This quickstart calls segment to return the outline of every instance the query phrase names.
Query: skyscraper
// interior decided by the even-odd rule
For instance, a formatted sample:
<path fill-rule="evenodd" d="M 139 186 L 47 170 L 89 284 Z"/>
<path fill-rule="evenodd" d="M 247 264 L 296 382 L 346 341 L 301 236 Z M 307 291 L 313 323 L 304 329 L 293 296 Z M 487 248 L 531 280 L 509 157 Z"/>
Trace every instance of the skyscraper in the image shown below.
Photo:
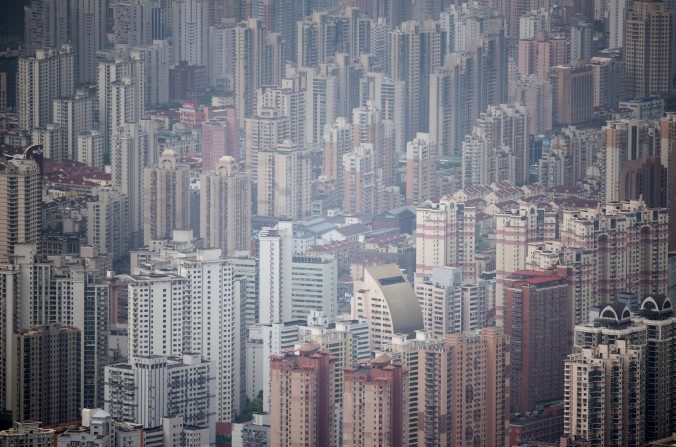
<path fill-rule="evenodd" d="M 343 416 L 343 447 L 355 447 L 359 446 L 370 447 L 382 446 L 403 447 L 408 436 L 408 397 L 409 377 L 408 370 L 399 362 L 393 361 L 389 355 L 385 354 L 377 357 L 368 364 L 364 364 L 346 369 L 344 377 Z"/>
<path fill-rule="evenodd" d="M 663 1 L 641 0 L 635 0 L 625 9 L 624 22 L 624 37 L 623 58 L 625 66 L 625 77 L 624 88 L 625 96 L 629 98 L 639 98 L 656 94 L 664 94 L 670 92 L 672 85 L 673 68 L 676 61 L 672 60 L 674 56 L 674 11 L 669 11 L 667 3 Z"/>
<path fill-rule="evenodd" d="M 161 426 L 163 418 L 181 416 L 185 424 L 212 429 L 213 417 L 211 413 L 213 393 L 211 382 L 213 375 L 210 362 L 202 359 L 196 354 L 187 354 L 179 357 L 169 357 L 160 355 L 131 357 L 129 363 L 111 365 L 106 368 L 105 389 L 106 396 L 105 409 L 114 419 L 134 422 L 141 425 L 147 430 Z"/>
<path fill-rule="evenodd" d="M 292 321 L 291 284 L 291 274 L 293 251 L 293 232 L 292 221 L 280 221 L 275 228 L 264 228 L 259 234 L 259 258 L 271 261 L 259 264 L 259 322 L 263 324 L 282 323 Z"/>
<path fill-rule="evenodd" d="M 153 150 L 154 140 L 154 129 L 152 121 L 126 124 L 119 127 L 113 135 L 113 139 L 111 143 L 111 178 L 113 186 L 117 188 L 119 192 L 129 197 L 129 226 L 131 247 L 135 247 L 143 243 L 143 235 L 144 223 L 143 212 L 145 207 L 143 199 L 144 169 L 148 164 Z"/>
<path fill-rule="evenodd" d="M 564 365 L 565 384 L 564 411 L 564 434 L 586 441 L 594 445 L 617 444 L 631 446 L 642 446 L 644 441 L 645 399 L 643 393 L 643 384 L 646 379 L 644 362 L 640 351 L 630 347 L 626 341 L 620 340 L 611 345 L 603 344 L 593 348 L 585 348 L 580 353 L 569 356 Z"/>
<path fill-rule="evenodd" d="M 31 131 L 36 127 L 41 127 L 53 121 L 53 114 L 52 103 L 54 99 L 73 95 L 75 82 L 74 73 L 74 56 L 71 46 L 66 44 L 57 48 L 38 48 L 33 55 L 19 59 L 17 78 L 17 106 L 19 117 L 19 125 L 22 130 Z"/>
<path fill-rule="evenodd" d="M 430 74 L 441 65 L 444 52 L 440 29 L 438 23 L 432 21 L 420 22 L 409 21 L 404 23 L 391 34 L 391 76 L 394 81 L 405 81 L 406 96 L 405 117 L 405 139 L 412 140 L 417 132 L 427 132 L 429 128 L 429 106 Z"/>
<path fill-rule="evenodd" d="M 418 446 L 430 447 L 442 445 L 477 445 L 498 447 L 505 445 L 507 436 L 505 428 L 510 414 L 510 387 L 507 375 L 510 366 L 509 339 L 500 327 L 490 327 L 479 331 L 446 335 L 442 344 L 423 347 L 419 351 L 419 390 L 418 407 L 419 415 Z"/>
<path fill-rule="evenodd" d="M 168 149 L 163 152 L 157 167 L 145 168 L 144 175 L 144 244 L 149 245 L 152 240 L 168 239 L 172 234 L 173 230 L 184 230 L 190 228 L 190 201 L 189 197 L 190 173 L 188 166 L 179 164 L 177 154 L 173 151 Z"/>
<path fill-rule="evenodd" d="M 318 346 L 313 344 L 300 345 L 298 351 L 280 356 L 273 356 L 270 361 L 271 387 L 270 430 L 272 447 L 280 447 L 298 445 L 336 446 L 335 425 L 335 410 L 333 404 L 335 359 L 329 352 L 319 350 Z"/>
<path fill-rule="evenodd" d="M 310 215 L 311 186 L 310 151 L 286 139 L 272 150 L 258 152 L 257 179 L 257 214 L 263 216 L 278 216 L 293 219 L 301 219 Z"/>
<path fill-rule="evenodd" d="M 40 421 L 46 425 L 52 425 L 76 422 L 79 418 L 81 392 L 80 388 L 81 374 L 80 358 L 81 356 L 80 331 L 73 327 L 55 324 L 31 328 L 14 334 L 16 351 L 15 358 L 16 377 L 13 416 L 17 421 Z"/>
<path fill-rule="evenodd" d="M 172 47 L 173 51 L 173 58 L 174 64 L 185 60 L 190 65 L 207 65 L 208 33 L 208 8 L 206 0 L 177 0 L 171 3 L 172 31 L 173 43 Z"/>
<path fill-rule="evenodd" d="M 342 182 L 343 194 L 342 209 L 347 212 L 370 216 L 378 212 L 378 188 L 380 183 L 380 179 L 376 174 L 374 153 L 372 144 L 363 143 L 355 147 L 351 151 L 344 154 L 342 158 L 342 169 L 344 177 Z"/>
<path fill-rule="evenodd" d="M 251 182 L 249 173 L 241 171 L 238 165 L 232 157 L 224 156 L 219 160 L 217 168 L 212 171 L 204 172 L 200 177 L 200 236 L 204 241 L 206 247 L 221 249 L 226 257 L 234 255 L 236 251 L 249 251 L 251 236 Z"/>
<path fill-rule="evenodd" d="M 504 307 L 505 316 L 504 323 L 505 333 L 510 337 L 511 351 L 510 383 L 511 389 L 511 408 L 513 412 L 524 412 L 531 411 L 537 403 L 562 398 L 564 389 L 562 363 L 570 352 L 569 340 L 568 313 L 568 286 L 567 279 L 551 272 L 518 271 L 513 273 L 507 278 L 505 286 Z"/>
<path fill-rule="evenodd" d="M 661 139 L 660 152 L 662 164 L 667 170 L 667 206 L 669 210 L 669 249 L 672 250 L 676 249 L 676 113 L 668 113 L 659 122 Z"/>
<path fill-rule="evenodd" d="M 40 207 L 42 192 L 42 176 L 38 164 L 33 160 L 25 156 L 7 159 L 5 163 L 0 166 L 0 262 L 7 262 L 14 253 L 14 245 L 19 244 L 39 244 L 41 227 Z"/>
<path fill-rule="evenodd" d="M 436 172 L 436 163 L 438 151 L 435 143 L 431 141 L 429 133 L 420 133 L 419 131 L 414 139 L 407 144 L 406 159 L 406 204 L 411 205 L 418 204 L 429 198 L 434 196 L 437 190 L 435 183 L 437 177 Z"/>

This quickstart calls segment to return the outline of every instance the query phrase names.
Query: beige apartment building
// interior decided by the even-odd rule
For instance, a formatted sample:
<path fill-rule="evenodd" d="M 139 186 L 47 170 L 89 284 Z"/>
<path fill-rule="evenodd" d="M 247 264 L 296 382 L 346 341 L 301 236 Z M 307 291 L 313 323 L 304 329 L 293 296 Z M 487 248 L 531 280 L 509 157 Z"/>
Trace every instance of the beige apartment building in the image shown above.
<path fill-rule="evenodd" d="M 216 170 L 205 172 L 200 175 L 200 237 L 204 240 L 205 247 L 214 248 L 220 248 L 225 257 L 234 255 L 236 251 L 248 251 L 251 235 L 251 180 L 249 172 L 241 170 L 233 157 L 225 156 L 220 158 Z"/>
<path fill-rule="evenodd" d="M 506 424 L 509 419 L 509 387 L 508 370 L 510 362 L 509 339 L 499 327 L 490 327 L 478 331 L 446 335 L 443 345 L 420 348 L 419 352 L 418 375 L 418 410 L 419 416 L 418 447 L 433 447 L 445 445 L 503 447 L 506 443 Z"/>
<path fill-rule="evenodd" d="M 144 211 L 143 215 L 144 225 L 144 244 L 149 245 L 150 241 L 166 239 L 170 239 L 174 230 L 184 230 L 190 228 L 190 170 L 188 166 L 179 164 L 177 154 L 172 150 L 168 149 L 163 152 L 160 158 L 159 164 L 155 167 L 146 168 L 144 172 Z"/>

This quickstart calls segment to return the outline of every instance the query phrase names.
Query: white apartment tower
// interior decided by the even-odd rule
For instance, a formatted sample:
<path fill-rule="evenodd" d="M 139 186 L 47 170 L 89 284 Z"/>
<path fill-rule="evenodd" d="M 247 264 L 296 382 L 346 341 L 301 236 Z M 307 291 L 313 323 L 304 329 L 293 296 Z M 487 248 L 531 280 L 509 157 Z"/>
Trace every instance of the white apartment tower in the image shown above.
<path fill-rule="evenodd" d="M 209 362 L 201 359 L 198 354 L 187 354 L 180 356 L 141 356 L 131 357 L 129 363 L 113 365 L 106 368 L 105 377 L 105 409 L 114 419 L 134 422 L 140 424 L 146 429 L 161 427 L 163 418 L 171 416 L 181 416 L 185 424 L 205 428 L 212 428 L 214 422 L 212 412 L 212 385 L 213 374 Z"/>
<path fill-rule="evenodd" d="M 291 221 L 280 221 L 275 228 L 264 228 L 259 234 L 259 322 L 264 325 L 292 321 L 292 281 L 293 241 L 293 229 Z"/>
<path fill-rule="evenodd" d="M 140 356 L 179 356 L 183 354 L 186 331 L 184 327 L 184 307 L 190 298 L 191 284 L 189 279 L 173 274 L 155 274 L 151 275 L 132 275 L 128 288 L 128 298 L 129 354 L 130 358 Z"/>
<path fill-rule="evenodd" d="M 463 328 L 462 315 L 462 273 L 459 269 L 451 267 L 434 267 L 430 275 L 425 275 L 422 280 L 415 282 L 415 289 L 422 311 L 425 331 L 435 337 L 442 337 L 449 333 L 461 332 Z"/>
<path fill-rule="evenodd" d="M 178 273 L 187 279 L 190 285 L 189 298 L 184 304 L 184 321 L 189 321 L 183 351 L 199 354 L 212 365 L 212 374 L 215 378 L 214 387 L 216 414 L 216 421 L 231 421 L 240 407 L 241 397 L 235 390 L 243 390 L 242 363 L 241 352 L 244 347 L 244 332 L 237 323 L 243 319 L 241 306 L 244 295 L 240 281 L 234 281 L 233 269 L 221 255 L 221 249 L 197 250 L 197 255 L 180 259 L 178 263 Z"/>

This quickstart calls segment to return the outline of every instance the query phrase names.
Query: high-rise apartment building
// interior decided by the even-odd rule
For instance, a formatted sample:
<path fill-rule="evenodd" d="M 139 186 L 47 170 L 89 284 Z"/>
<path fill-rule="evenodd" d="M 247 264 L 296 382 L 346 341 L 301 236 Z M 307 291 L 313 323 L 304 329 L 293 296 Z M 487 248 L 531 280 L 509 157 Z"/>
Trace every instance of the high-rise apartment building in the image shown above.
<path fill-rule="evenodd" d="M 414 139 L 407 144 L 406 159 L 406 204 L 413 205 L 419 204 L 438 193 L 435 183 L 437 177 L 436 172 L 436 163 L 438 151 L 435 143 L 430 140 L 430 134 L 418 132 Z"/>
<path fill-rule="evenodd" d="M 631 182 L 627 182 L 627 175 L 641 160 L 657 156 L 660 144 L 657 126 L 650 122 L 634 119 L 624 119 L 608 122 L 604 129 L 606 146 L 605 151 L 605 163 L 603 167 L 605 171 L 605 196 L 607 202 L 615 202 L 625 200 L 635 200 L 640 198 L 639 196 L 633 197 L 632 191 L 629 187 Z M 647 203 L 658 198 L 651 194 L 645 194 L 644 199 L 648 205 L 653 207 L 667 205 L 664 203 Z M 651 182 L 657 183 L 657 178 L 651 178 Z M 651 192 L 649 188 L 645 193 Z M 660 188 L 667 186 L 661 185 Z"/>
<path fill-rule="evenodd" d="M 563 213 L 560 229 L 561 233 L 561 241 L 565 246 L 590 249 L 596 254 L 595 269 L 598 280 L 597 290 L 598 304 L 607 304 L 618 292 L 634 292 L 642 296 L 666 293 L 668 210 L 661 208 L 648 208 L 642 200 L 618 203 L 608 203 L 600 207 L 572 209 Z"/>
<path fill-rule="evenodd" d="M 31 131 L 37 127 L 41 127 L 53 122 L 53 113 L 52 102 L 56 99 L 73 95 L 75 82 L 74 73 L 74 55 L 70 45 L 64 45 L 57 48 L 38 48 L 32 56 L 20 58 L 18 62 L 17 83 L 17 106 L 19 117 L 19 125 L 22 130 Z"/>
<path fill-rule="evenodd" d="M 337 119 L 329 123 L 324 127 L 323 146 L 323 166 L 322 175 L 325 177 L 327 182 L 333 183 L 337 192 L 341 194 L 343 190 L 344 172 L 344 167 L 343 158 L 347 153 L 351 152 L 354 146 L 353 141 L 353 126 L 345 117 L 338 117 Z"/>
<path fill-rule="evenodd" d="M 256 90 L 263 85 L 277 85 L 282 75 L 282 64 L 281 55 L 282 45 L 278 35 L 266 33 L 262 20 L 258 18 L 252 18 L 238 23 L 233 29 L 234 33 L 234 44 L 235 64 L 234 81 L 235 101 L 240 126 L 244 125 L 244 120 L 253 116 L 255 111 L 255 104 Z"/>
<path fill-rule="evenodd" d="M 280 221 L 275 228 L 264 228 L 259 234 L 259 260 L 265 260 L 270 262 L 259 262 L 259 323 L 264 324 L 280 323 L 292 321 L 291 283 L 293 251 L 293 232 L 292 221 Z"/>
<path fill-rule="evenodd" d="M 367 447 L 383 446 L 402 447 L 407 445 L 409 427 L 407 423 L 408 415 L 408 399 L 409 377 L 408 370 L 399 362 L 393 361 L 389 355 L 385 354 L 377 357 L 369 363 L 346 369 L 344 377 L 343 416 L 343 446 L 350 447 L 362 446 Z"/>
<path fill-rule="evenodd" d="M 538 31 L 533 38 L 519 40 L 518 47 L 518 74 L 523 76 L 530 75 L 535 75 L 538 81 L 542 82 L 547 80 L 549 76 L 551 67 L 568 64 L 569 60 L 569 43 L 565 38 L 553 37 L 547 32 L 543 31 Z"/>
<path fill-rule="evenodd" d="M 111 4 L 112 18 L 112 26 L 113 42 L 117 44 L 126 44 L 134 46 L 143 46 L 149 44 L 155 36 L 153 34 L 153 28 L 158 26 L 154 21 L 153 0 L 125 0 Z M 172 11 L 164 11 L 169 17 Z M 170 24 L 166 24 L 168 29 Z"/>
<path fill-rule="evenodd" d="M 212 386 L 213 375 L 210 362 L 203 360 L 196 354 L 186 354 L 182 356 L 170 357 L 160 355 L 131 357 L 128 363 L 112 365 L 106 368 L 105 387 L 105 409 L 114 419 L 133 422 L 141 425 L 146 429 L 162 426 L 162 418 L 180 416 L 185 424 L 210 429 L 213 423 L 212 405 Z"/>
<path fill-rule="evenodd" d="M 270 361 L 271 387 L 270 430 L 270 446 L 279 447 L 299 445 L 336 446 L 335 425 L 335 409 L 333 405 L 335 383 L 334 379 L 335 360 L 329 352 L 320 350 L 316 344 L 306 344 L 299 347 L 297 352 L 272 357 Z"/>
<path fill-rule="evenodd" d="M 336 435 L 339 440 L 342 436 L 342 425 L 344 370 L 360 362 L 368 361 L 371 356 L 368 340 L 368 325 L 364 319 L 352 319 L 344 315 L 331 319 L 327 318 L 324 312 L 320 310 L 312 310 L 307 316 L 307 326 L 299 326 L 299 343 L 314 343 L 321 349 L 329 352 L 335 359 L 334 377 L 335 387 L 335 394 L 332 400 L 336 413 Z"/>
<path fill-rule="evenodd" d="M 24 39 L 26 48 L 30 51 L 34 51 L 39 48 L 56 47 L 66 43 L 71 39 L 72 23 L 72 19 L 69 13 L 69 3 L 65 0 L 33 0 L 27 3 L 24 10 Z"/>
<path fill-rule="evenodd" d="M 133 75 L 138 82 L 138 87 L 143 98 L 145 106 L 154 106 L 167 103 L 169 99 L 169 67 L 171 55 L 171 49 L 168 40 L 154 40 L 147 45 L 135 47 L 128 53 L 131 60 Z"/>
<path fill-rule="evenodd" d="M 644 442 L 645 398 L 643 394 L 643 384 L 646 379 L 644 359 L 640 350 L 632 349 L 626 341 L 619 340 L 611 345 L 603 344 L 593 348 L 585 348 L 579 353 L 569 356 L 564 365 L 565 385 L 564 408 L 564 434 L 588 442 L 593 445 L 603 445 L 614 444 L 640 447 Z"/>
<path fill-rule="evenodd" d="M 501 324 L 503 317 L 504 304 L 503 306 L 505 279 L 514 271 L 525 269 L 528 252 L 528 243 L 540 240 L 555 239 L 557 224 L 556 214 L 528 205 L 522 205 L 508 212 L 496 215 L 496 258 L 495 262 L 496 280 L 496 323 Z"/>
<path fill-rule="evenodd" d="M 380 179 L 376 172 L 375 165 L 375 158 L 372 144 L 363 143 L 353 148 L 353 150 L 344 154 L 342 158 L 342 171 L 344 176 L 342 181 L 343 197 L 343 204 L 342 209 L 349 213 L 363 214 L 369 216 L 374 215 L 378 210 L 378 187 Z"/>
<path fill-rule="evenodd" d="M 257 110 L 266 109 L 277 109 L 281 111 L 283 116 L 288 117 L 289 121 L 289 131 L 288 138 L 301 145 L 305 140 L 305 118 L 306 114 L 305 107 L 305 91 L 301 89 L 301 79 L 296 73 L 295 75 L 283 78 L 279 81 L 279 85 L 263 87 L 257 90 L 256 104 Z"/>
<path fill-rule="evenodd" d="M 210 120 L 202 124 L 202 171 L 214 170 L 218 167 L 220 159 L 226 156 L 231 157 L 237 160 L 240 158 L 239 149 L 239 137 L 238 137 L 236 117 L 232 116 L 232 119 L 218 120 Z"/>
<path fill-rule="evenodd" d="M 547 80 L 540 81 L 533 75 L 529 75 L 519 78 L 516 87 L 516 98 L 520 103 L 524 105 L 530 119 L 530 133 L 533 135 L 539 135 L 544 134 L 552 130 L 553 110 L 552 111 L 553 91 L 551 83 Z"/>
<path fill-rule="evenodd" d="M 636 320 L 647 328 L 646 353 L 645 411 L 645 436 L 647 441 L 665 438 L 669 436 L 668 432 L 673 431 L 676 419 L 676 388 L 674 384 L 675 379 L 673 373 L 674 355 L 673 347 L 676 342 L 674 329 L 676 328 L 676 316 L 671 305 L 671 299 L 663 295 L 647 296 L 642 302 L 637 314 Z"/>
<path fill-rule="evenodd" d="M 111 139 L 114 131 L 113 123 L 120 121 L 113 114 L 113 96 L 112 83 L 125 77 L 131 75 L 131 65 L 129 60 L 122 55 L 114 53 L 107 53 L 105 57 L 101 56 L 98 63 L 98 79 L 97 84 L 98 104 L 99 112 L 98 110 L 99 129 L 103 135 L 104 147 L 107 149 L 112 147 Z"/>
<path fill-rule="evenodd" d="M 224 156 L 219 160 L 217 168 L 212 171 L 204 172 L 200 177 L 200 236 L 204 241 L 205 247 L 214 248 L 219 247 L 223 252 L 224 256 L 232 256 L 238 251 L 249 251 L 251 239 L 251 182 L 249 173 L 241 170 L 233 158 L 229 156 Z"/>
<path fill-rule="evenodd" d="M 369 323 L 369 337 L 372 350 L 378 350 L 391 341 L 394 334 L 412 334 L 417 330 L 422 330 L 424 326 L 420 305 L 413 289 L 396 263 L 386 265 L 368 266 L 363 269 L 363 279 L 354 282 L 354 293 L 352 303 L 352 316 L 356 318 L 366 318 Z"/>
<path fill-rule="evenodd" d="M 173 58 L 174 64 L 185 60 L 190 65 L 207 65 L 208 33 L 208 22 L 207 1 L 203 0 L 178 0 L 171 3 L 172 31 L 173 43 L 172 47 L 173 51 Z"/>
<path fill-rule="evenodd" d="M 143 213 L 145 208 L 143 199 L 144 179 L 144 169 L 149 163 L 148 158 L 154 149 L 154 124 L 150 119 L 136 123 L 121 125 L 114 134 L 111 144 L 111 175 L 112 185 L 129 198 L 129 230 L 131 247 L 138 247 L 143 241 L 144 218 Z"/>
<path fill-rule="evenodd" d="M 594 92 L 594 98 L 593 107 L 616 107 L 622 96 L 622 72 L 623 68 L 620 56 L 617 52 L 601 56 L 596 56 L 591 58 L 590 62 L 593 74 Z"/>
<path fill-rule="evenodd" d="M 673 85 L 674 63 L 674 42 L 675 22 L 673 8 L 670 12 L 667 2 L 663 1 L 641 0 L 636 0 L 627 5 L 624 15 L 624 37 L 623 56 L 625 81 L 624 86 L 624 96 L 631 98 L 639 98 L 656 94 L 665 94 L 671 91 Z"/>
<path fill-rule="evenodd" d="M 391 69 L 390 73 L 393 80 L 405 82 L 406 95 L 405 118 L 405 139 L 410 140 L 415 137 L 416 132 L 427 132 L 429 128 L 429 106 L 430 74 L 442 64 L 443 51 L 442 34 L 438 23 L 432 21 L 420 22 L 409 21 L 404 23 L 391 33 Z"/>
<path fill-rule="evenodd" d="M 87 132 L 79 134 L 76 139 L 76 150 L 74 159 L 89 166 L 95 167 L 99 169 L 104 169 L 104 149 L 103 136 L 101 132 L 97 130 L 92 130 Z"/>
<path fill-rule="evenodd" d="M 80 331 L 74 327 L 56 324 L 39 326 L 13 334 L 16 349 L 14 366 L 16 381 L 12 412 L 15 419 L 21 421 L 40 421 L 46 425 L 56 425 L 78 421 L 81 402 L 81 371 L 80 359 L 82 355 L 80 340 Z"/>
<path fill-rule="evenodd" d="M 146 276 L 142 275 L 132 275 L 128 288 L 128 309 L 129 341 L 128 355 L 132 357 L 160 355 L 165 356 L 181 356 L 184 351 L 184 337 L 188 337 L 184 330 L 184 305 L 190 295 L 190 283 L 188 279 L 174 274 Z"/>
<path fill-rule="evenodd" d="M 87 243 L 97 248 L 98 253 L 110 255 L 113 261 L 117 261 L 128 256 L 129 244 L 129 198 L 113 187 L 102 187 L 96 189 L 96 196 L 87 202 L 86 216 L 87 220 Z"/>
<path fill-rule="evenodd" d="M 462 269 L 464 282 L 473 282 L 476 274 L 475 257 L 476 229 L 476 208 L 467 206 L 463 203 L 455 201 L 448 196 L 444 196 L 437 202 L 427 201 L 418 206 L 416 210 L 416 260 L 415 275 L 417 280 L 421 279 L 426 275 L 431 274 L 434 267 L 450 266 Z"/>
<path fill-rule="evenodd" d="M 69 160 L 77 159 L 78 150 L 77 149 L 79 135 L 94 130 L 94 98 L 83 90 L 78 90 L 74 97 L 54 99 L 53 104 L 52 122 L 60 125 L 64 128 L 65 134 L 65 144 L 64 159 Z"/>
<path fill-rule="evenodd" d="M 330 123 L 340 116 L 340 103 L 338 71 L 336 66 L 332 64 L 324 64 L 313 68 L 303 68 L 299 70 L 305 74 L 306 79 L 305 108 L 305 142 L 318 144 L 322 142 L 324 129 L 325 125 Z"/>
<path fill-rule="evenodd" d="M 174 230 L 184 230 L 190 228 L 190 200 L 189 196 L 190 182 L 190 170 L 188 166 L 179 164 L 178 157 L 174 151 L 167 149 L 162 154 L 156 167 L 146 168 L 144 172 L 144 211 L 143 215 L 144 223 L 144 244 L 148 245 L 154 240 L 169 239 Z"/>
<path fill-rule="evenodd" d="M 259 153 L 265 151 L 274 151 L 277 146 L 290 138 L 290 122 L 288 117 L 284 116 L 282 111 L 277 109 L 259 109 L 254 117 L 245 119 L 245 134 L 244 139 L 245 149 L 246 169 L 251 172 L 253 183 L 257 182 Z"/>
<path fill-rule="evenodd" d="M 419 352 L 418 397 L 419 424 L 418 429 L 418 446 L 432 447 L 442 445 L 477 445 L 498 447 L 506 444 L 506 427 L 510 411 L 510 386 L 508 377 L 510 364 L 510 348 L 509 339 L 498 326 L 478 331 L 446 335 L 442 344 L 422 347 Z"/>
<path fill-rule="evenodd" d="M 42 193 L 42 176 L 38 164 L 33 160 L 24 156 L 8 159 L 0 168 L 0 262 L 7 262 L 14 253 L 14 245 L 19 244 L 39 244 L 40 240 L 41 225 L 40 208 Z"/>
<path fill-rule="evenodd" d="M 379 107 L 381 111 L 383 120 L 387 120 L 392 123 L 394 134 L 394 152 L 402 155 L 405 151 L 406 138 L 405 129 L 405 81 L 401 80 L 397 81 L 387 77 L 382 73 L 368 73 L 360 79 L 360 86 L 359 90 L 360 100 L 360 105 L 364 106 L 371 102 L 375 107 Z"/>
<path fill-rule="evenodd" d="M 74 45 L 75 58 L 75 78 L 78 84 L 91 84 L 96 82 L 97 72 L 97 63 L 96 56 L 98 51 L 106 47 L 107 39 L 107 27 L 108 3 L 104 0 L 85 0 L 77 3 L 72 12 L 78 19 L 72 19 L 71 41 Z"/>
<path fill-rule="evenodd" d="M 463 331 L 462 322 L 462 292 L 461 288 L 462 278 L 461 270 L 451 267 L 433 267 L 432 272 L 416 280 L 415 287 L 416 294 L 420 302 L 421 309 L 423 314 L 424 328 L 426 332 L 435 337 L 442 337 L 446 334 Z"/>
<path fill-rule="evenodd" d="M 666 205 L 669 210 L 669 249 L 672 250 L 676 249 L 676 113 L 668 113 L 660 120 L 659 125 L 661 142 L 660 147 L 660 153 L 662 164 L 667 170 L 667 183 L 666 188 L 668 201 Z"/>
<path fill-rule="evenodd" d="M 394 134 L 391 122 L 383 119 L 382 110 L 371 101 L 367 105 L 356 108 L 352 110 L 353 133 L 353 147 L 357 147 L 361 144 L 369 144 L 373 147 L 374 169 L 381 179 L 383 185 L 390 185 L 394 183 L 395 171 Z"/>
<path fill-rule="evenodd" d="M 211 373 L 214 378 L 212 394 L 214 400 L 215 420 L 229 422 L 233 420 L 242 403 L 244 391 L 243 358 L 245 327 L 240 323 L 243 317 L 244 293 L 241 282 L 233 278 L 233 269 L 221 255 L 221 249 L 199 250 L 194 254 L 178 259 L 178 273 L 187 279 L 190 285 L 188 302 L 184 302 L 183 317 L 185 327 L 183 351 L 198 354 L 211 364 Z"/>
<path fill-rule="evenodd" d="M 310 215 L 311 186 L 310 153 L 308 149 L 297 145 L 286 139 L 277 145 L 273 150 L 258 152 L 257 179 L 257 214 L 263 216 L 278 216 L 293 219 L 301 219 Z"/>
<path fill-rule="evenodd" d="M 530 412 L 538 403 L 561 398 L 563 394 L 563 372 L 560 366 L 570 352 L 568 340 L 569 326 L 568 283 L 566 278 L 552 272 L 518 271 L 513 273 L 505 280 L 504 299 L 504 324 L 505 332 L 510 338 L 511 348 L 510 387 L 511 409 L 515 412 Z"/>

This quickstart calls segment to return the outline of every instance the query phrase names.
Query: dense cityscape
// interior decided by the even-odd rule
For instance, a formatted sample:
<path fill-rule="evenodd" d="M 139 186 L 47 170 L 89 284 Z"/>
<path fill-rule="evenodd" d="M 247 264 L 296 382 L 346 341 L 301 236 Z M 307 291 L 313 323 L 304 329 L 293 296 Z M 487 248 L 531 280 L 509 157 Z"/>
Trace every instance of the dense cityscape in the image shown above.
<path fill-rule="evenodd" d="M 676 446 L 676 249 L 676 0 L 69 0 L 1 0 L 0 5 L 0 447 L 521 447 Z"/>

